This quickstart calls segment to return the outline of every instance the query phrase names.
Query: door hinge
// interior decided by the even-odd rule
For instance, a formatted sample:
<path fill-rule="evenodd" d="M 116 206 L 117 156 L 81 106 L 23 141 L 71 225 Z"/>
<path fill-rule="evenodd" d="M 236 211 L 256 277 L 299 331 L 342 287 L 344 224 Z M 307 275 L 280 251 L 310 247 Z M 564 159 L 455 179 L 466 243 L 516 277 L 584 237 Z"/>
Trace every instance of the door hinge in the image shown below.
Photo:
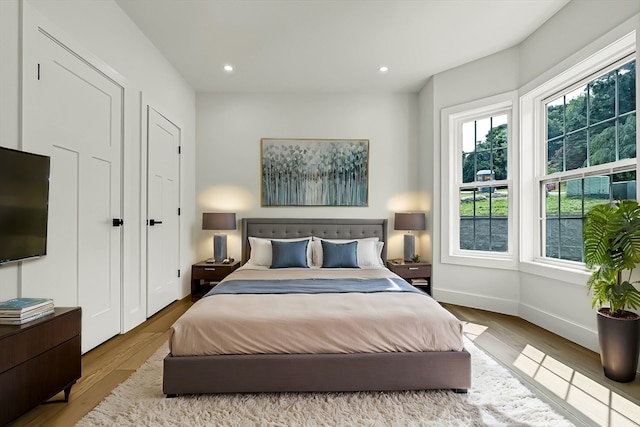
<path fill-rule="evenodd" d="M 181 214 L 181 208 L 178 208 L 178 216 L 182 215 Z"/>
<path fill-rule="evenodd" d="M 39 63 L 37 65 L 37 80 L 40 80 L 40 69 L 41 67 Z"/>
<path fill-rule="evenodd" d="M 180 269 L 178 269 L 178 277 L 180 277 Z"/>
<path fill-rule="evenodd" d="M 178 154 L 181 154 L 181 146 L 178 146 Z"/>

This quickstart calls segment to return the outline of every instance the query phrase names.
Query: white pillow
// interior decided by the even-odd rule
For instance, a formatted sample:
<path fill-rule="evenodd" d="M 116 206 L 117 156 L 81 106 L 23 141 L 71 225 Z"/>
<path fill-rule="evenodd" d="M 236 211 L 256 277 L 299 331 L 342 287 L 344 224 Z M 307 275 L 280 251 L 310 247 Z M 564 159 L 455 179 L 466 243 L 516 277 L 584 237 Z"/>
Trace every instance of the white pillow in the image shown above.
<path fill-rule="evenodd" d="M 246 264 L 252 263 L 252 265 L 265 266 L 269 267 L 272 262 L 272 249 L 271 240 L 289 242 L 303 241 L 305 240 L 312 241 L 311 237 L 287 239 L 270 239 L 253 237 L 249 237 L 249 243 L 251 248 L 250 257 Z M 307 248 L 307 263 L 310 267 L 312 263 L 312 252 L 311 241 Z"/>
<path fill-rule="evenodd" d="M 377 256 L 377 260 L 380 266 L 385 267 L 384 262 L 382 259 L 382 254 L 384 246 L 384 242 L 380 242 L 380 241 L 376 243 Z"/>
<path fill-rule="evenodd" d="M 374 237 L 358 239 L 325 239 L 314 236 L 312 244 L 313 252 L 313 266 L 322 266 L 323 262 L 323 254 L 321 240 L 324 240 L 333 243 L 347 243 L 355 241 L 357 242 L 357 259 L 359 267 L 372 267 L 370 266 L 380 267 L 384 265 L 381 259 L 381 255 L 384 242 L 380 242 L 378 237 Z"/>

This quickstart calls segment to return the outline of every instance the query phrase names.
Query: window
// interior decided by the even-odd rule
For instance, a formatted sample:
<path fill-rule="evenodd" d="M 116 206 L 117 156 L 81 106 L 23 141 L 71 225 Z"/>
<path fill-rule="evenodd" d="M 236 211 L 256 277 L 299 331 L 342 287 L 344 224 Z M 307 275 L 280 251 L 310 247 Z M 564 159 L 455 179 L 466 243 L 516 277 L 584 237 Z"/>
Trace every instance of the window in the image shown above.
<path fill-rule="evenodd" d="M 442 119 L 443 141 L 446 161 L 442 172 L 448 176 L 449 188 L 442 193 L 442 214 L 443 226 L 442 257 L 443 262 L 461 263 L 471 265 L 490 266 L 494 268 L 516 268 L 513 255 L 514 241 L 513 232 L 514 228 L 513 199 L 512 195 L 513 179 L 510 171 L 512 167 L 512 142 L 515 131 L 512 121 L 516 93 L 513 92 L 443 110 Z"/>
<path fill-rule="evenodd" d="M 583 261 L 582 223 L 586 212 L 595 204 L 606 203 L 618 199 L 633 199 L 637 198 L 636 177 L 636 35 L 633 31 L 594 52 L 581 52 L 582 59 L 565 69 L 558 68 L 555 76 L 538 83 L 536 87 L 523 88 L 520 106 L 519 174 L 522 194 L 528 196 L 520 198 L 520 270 L 584 285 L 586 271 Z"/>
<path fill-rule="evenodd" d="M 508 212 L 509 188 L 503 183 L 507 181 L 508 151 L 508 136 L 507 113 L 462 123 L 462 184 L 459 191 L 459 213 L 460 217 L 459 228 L 459 248 L 463 250 L 473 250 L 507 252 L 508 246 Z"/>
<path fill-rule="evenodd" d="M 541 257 L 579 262 L 583 262 L 582 245 L 582 222 L 587 211 L 595 204 L 608 203 L 614 199 L 636 199 L 636 163 L 628 161 L 636 158 L 636 121 L 635 96 L 636 62 L 628 59 L 612 64 L 610 68 L 567 89 L 560 95 L 554 95 L 545 101 L 546 142 L 546 171 L 540 176 L 538 188 L 543 207 L 539 227 L 542 232 Z"/>

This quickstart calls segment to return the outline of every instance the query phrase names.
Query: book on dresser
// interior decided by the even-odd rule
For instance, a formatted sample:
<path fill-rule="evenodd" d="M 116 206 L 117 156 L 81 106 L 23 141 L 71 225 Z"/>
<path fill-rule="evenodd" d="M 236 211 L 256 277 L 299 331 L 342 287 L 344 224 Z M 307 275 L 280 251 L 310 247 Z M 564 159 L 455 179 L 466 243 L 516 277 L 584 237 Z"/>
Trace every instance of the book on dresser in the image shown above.
<path fill-rule="evenodd" d="M 48 315 L 54 312 L 54 305 L 53 300 L 44 298 L 16 298 L 4 302 L 0 302 L 0 324 L 11 325 L 18 325 L 26 323 Z"/>

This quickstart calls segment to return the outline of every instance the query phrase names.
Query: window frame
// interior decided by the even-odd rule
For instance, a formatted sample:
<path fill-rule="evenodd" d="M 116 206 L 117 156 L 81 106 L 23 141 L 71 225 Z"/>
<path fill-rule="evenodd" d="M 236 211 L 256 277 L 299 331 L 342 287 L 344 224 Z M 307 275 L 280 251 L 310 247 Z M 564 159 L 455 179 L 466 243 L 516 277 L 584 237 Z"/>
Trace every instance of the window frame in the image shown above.
<path fill-rule="evenodd" d="M 521 155 L 519 165 L 521 181 L 520 192 L 533 194 L 533 197 L 521 199 L 520 262 L 522 271 L 583 285 L 589 273 L 584 264 L 580 262 L 544 257 L 543 223 L 545 205 L 542 199 L 542 184 L 553 179 L 567 180 L 616 173 L 622 167 L 636 166 L 636 177 L 638 171 L 637 158 L 619 160 L 615 162 L 547 174 L 546 132 L 547 134 L 546 103 L 612 70 L 633 59 L 636 51 L 636 33 L 633 31 L 541 84 L 520 97 L 520 139 Z"/>
<path fill-rule="evenodd" d="M 452 107 L 442 109 L 441 117 L 443 165 L 442 175 L 448 178 L 448 187 L 442 194 L 441 218 L 443 227 L 441 242 L 441 262 L 502 269 L 517 269 L 517 259 L 516 255 L 517 241 L 516 223 L 517 215 L 517 175 L 514 171 L 518 157 L 516 140 L 518 123 L 518 101 L 517 90 Z M 460 249 L 460 188 L 488 186 L 507 187 L 509 196 L 508 203 L 508 225 L 507 252 L 502 252 Z M 463 182 L 463 136 L 462 127 L 464 123 L 505 114 L 507 118 L 507 178 L 502 180 L 485 181 Z"/>

